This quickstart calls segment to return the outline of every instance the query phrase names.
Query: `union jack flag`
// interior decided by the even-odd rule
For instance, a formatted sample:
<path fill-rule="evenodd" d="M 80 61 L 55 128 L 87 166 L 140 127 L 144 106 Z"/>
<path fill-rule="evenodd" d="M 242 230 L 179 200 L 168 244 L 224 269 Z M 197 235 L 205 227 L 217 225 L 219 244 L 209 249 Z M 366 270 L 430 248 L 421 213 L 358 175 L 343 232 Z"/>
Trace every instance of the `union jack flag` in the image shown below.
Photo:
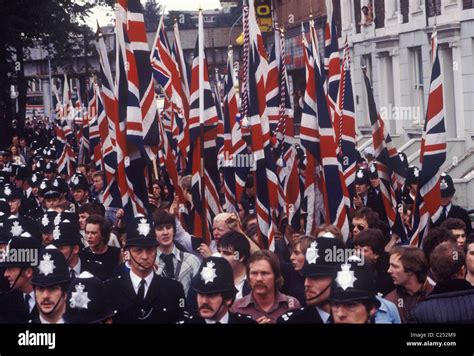
<path fill-rule="evenodd" d="M 256 206 L 259 240 L 261 247 L 270 250 L 274 249 L 275 224 L 274 219 L 278 206 L 278 181 L 275 164 L 271 150 L 268 118 L 266 112 L 266 93 L 265 86 L 268 67 L 263 39 L 256 20 L 254 1 L 250 0 L 248 7 L 244 7 L 244 20 L 248 22 L 248 72 L 243 74 L 247 77 L 248 119 L 251 126 L 252 148 L 255 169 L 254 176 L 256 191 Z"/>
<path fill-rule="evenodd" d="M 332 118 L 336 109 L 337 103 L 337 98 L 340 84 L 339 83 L 341 76 L 341 66 L 339 53 L 338 38 L 336 22 L 333 12 L 332 0 L 326 0 L 327 20 L 325 31 L 325 63 L 324 61 L 327 83 L 327 93 L 331 117 Z"/>
<path fill-rule="evenodd" d="M 305 106 L 303 111 L 301 133 L 301 140 L 302 144 L 311 155 L 318 160 L 321 166 L 321 187 L 323 195 L 326 222 L 338 226 L 343 233 L 344 238 L 347 238 L 349 230 L 348 217 L 349 196 L 345 183 L 342 168 L 337 158 L 337 147 L 334 138 L 334 131 L 324 90 L 324 84 L 322 80 L 320 72 L 316 68 L 317 64 L 313 56 L 313 52 L 307 43 L 306 39 L 303 35 L 303 41 L 305 49 L 305 55 L 308 62 L 307 69 L 307 78 L 305 98 Z M 306 178 L 313 173 L 307 171 Z"/>
<path fill-rule="evenodd" d="M 351 59 L 347 41 L 344 50 L 344 56 L 338 98 L 338 104 L 335 112 L 334 123 L 336 142 L 339 147 L 339 158 L 343 168 L 346 186 L 347 186 L 352 197 L 353 191 L 353 184 L 355 177 L 358 156 L 357 153 L 355 137 L 356 133 L 355 110 L 351 73 Z"/>
<path fill-rule="evenodd" d="M 237 211 L 237 205 L 241 198 L 245 188 L 245 184 L 250 167 L 249 161 L 250 155 L 246 143 L 243 139 L 240 124 L 240 118 L 237 94 L 235 90 L 234 73 L 232 62 L 232 51 L 230 48 L 227 66 L 227 72 L 224 89 L 225 93 L 223 110 L 224 122 L 224 139 L 223 162 L 224 189 L 227 212 L 233 212 Z"/>
<path fill-rule="evenodd" d="M 209 80 L 208 68 L 204 50 L 204 35 L 202 11 L 199 11 L 199 28 L 192 68 L 191 83 L 191 101 L 189 118 L 190 138 L 193 143 L 191 162 L 187 162 L 192 166 L 192 189 L 193 203 L 196 210 L 194 216 L 194 235 L 198 236 L 208 243 L 210 242 L 210 233 L 214 216 L 222 212 L 219 194 L 219 177 L 217 169 L 217 148 L 216 143 L 218 116 Z"/>
<path fill-rule="evenodd" d="M 437 34 L 435 31 L 432 36 L 432 68 L 430 90 L 428 101 L 426 117 L 421 145 L 420 158 L 421 167 L 420 172 L 416 199 L 413 211 L 413 232 L 410 238 L 410 244 L 417 246 L 421 246 L 422 239 L 428 230 L 430 221 L 428 220 L 436 221 L 439 217 L 442 211 L 440 201 L 441 197 L 439 176 L 443 165 L 446 159 L 446 134 L 443 97 L 443 89 L 440 62 L 438 55 L 438 49 Z"/>
<path fill-rule="evenodd" d="M 382 118 L 378 112 L 376 106 L 370 81 L 365 70 L 363 70 L 368 99 L 369 114 L 372 128 L 372 136 L 374 149 L 375 165 L 380 182 L 380 190 L 382 197 L 384 207 L 390 227 L 394 226 L 398 218 L 397 217 L 398 212 L 396 208 L 397 205 L 395 189 L 392 185 L 392 175 L 394 171 L 394 167 L 393 162 L 401 162 L 397 152 L 393 145 L 389 134 Z"/>

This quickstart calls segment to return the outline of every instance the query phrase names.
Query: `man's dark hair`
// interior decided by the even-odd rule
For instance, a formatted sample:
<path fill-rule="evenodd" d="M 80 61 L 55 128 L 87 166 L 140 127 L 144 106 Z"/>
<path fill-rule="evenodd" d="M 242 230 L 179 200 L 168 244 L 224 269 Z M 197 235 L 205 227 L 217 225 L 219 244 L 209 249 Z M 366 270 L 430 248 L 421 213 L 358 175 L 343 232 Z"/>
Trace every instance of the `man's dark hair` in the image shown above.
<path fill-rule="evenodd" d="M 164 210 L 160 209 L 157 209 L 153 214 L 153 221 L 155 228 L 156 228 L 161 225 L 171 224 L 173 227 L 173 234 L 177 233 L 176 232 L 176 227 L 175 216 Z"/>
<path fill-rule="evenodd" d="M 112 225 L 109 220 L 105 219 L 103 216 L 99 215 L 92 215 L 87 218 L 86 223 L 86 227 L 88 223 L 89 224 L 99 225 L 100 229 L 100 232 L 103 240 L 106 245 L 109 241 L 111 232 Z"/>
<path fill-rule="evenodd" d="M 456 243 L 457 239 L 456 238 L 451 231 L 443 227 L 435 227 L 430 229 L 424 239 L 423 238 L 422 248 L 428 261 L 433 250 L 441 243 L 446 241 L 450 241 Z"/>
<path fill-rule="evenodd" d="M 368 228 L 368 229 L 361 231 L 355 243 L 356 246 L 364 247 L 367 246 L 371 248 L 374 253 L 379 256 L 383 255 L 385 244 L 385 240 L 382 231 L 378 229 L 372 228 Z"/>
<path fill-rule="evenodd" d="M 447 241 L 438 245 L 431 254 L 430 258 L 431 270 L 437 282 L 447 281 L 455 279 L 465 264 L 465 253 L 463 249 L 455 243 Z"/>
<path fill-rule="evenodd" d="M 468 246 L 473 243 L 474 243 L 474 233 L 470 233 L 472 234 L 469 234 L 466 240 L 465 247 L 467 251 Z"/>
<path fill-rule="evenodd" d="M 368 225 L 369 228 L 378 227 L 379 220 L 379 216 L 378 213 L 367 207 L 362 207 L 354 212 L 352 216 L 352 219 L 356 218 L 359 219 L 364 219 L 367 221 Z"/>
<path fill-rule="evenodd" d="M 220 241 L 220 248 L 231 248 L 233 251 L 238 253 L 239 259 L 243 258 L 243 263 L 247 263 L 246 262 L 250 256 L 250 244 L 246 237 L 241 233 L 237 231 L 229 231 L 223 235 Z"/>
<path fill-rule="evenodd" d="M 99 215 L 103 217 L 105 216 L 105 209 L 103 205 L 95 202 L 89 202 L 78 208 L 78 214 L 84 213 L 88 213 L 90 215 Z"/>
<path fill-rule="evenodd" d="M 464 221 L 460 219 L 456 218 L 447 218 L 441 225 L 441 227 L 443 227 L 449 230 L 458 229 L 466 231 L 466 225 Z"/>

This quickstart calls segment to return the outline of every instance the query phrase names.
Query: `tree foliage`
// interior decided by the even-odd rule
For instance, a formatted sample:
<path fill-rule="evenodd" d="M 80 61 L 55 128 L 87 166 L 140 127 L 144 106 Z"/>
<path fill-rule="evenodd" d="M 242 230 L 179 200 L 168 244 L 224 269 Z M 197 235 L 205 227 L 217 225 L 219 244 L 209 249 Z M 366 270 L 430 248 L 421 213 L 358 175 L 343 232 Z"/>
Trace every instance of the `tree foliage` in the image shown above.
<path fill-rule="evenodd" d="M 29 57 L 28 48 L 42 48 L 48 50 L 49 56 L 54 58 L 57 65 L 74 56 L 92 50 L 84 44 L 84 37 L 92 37 L 92 32 L 84 23 L 84 19 L 96 4 L 113 4 L 113 0 L 13 0 L 0 0 L 0 62 L 0 121 L 0 125 L 8 128 L 13 115 L 12 104 L 10 96 L 10 85 L 17 84 L 19 93 L 19 120 L 23 119 L 25 113 L 27 88 L 24 73 L 23 63 Z"/>

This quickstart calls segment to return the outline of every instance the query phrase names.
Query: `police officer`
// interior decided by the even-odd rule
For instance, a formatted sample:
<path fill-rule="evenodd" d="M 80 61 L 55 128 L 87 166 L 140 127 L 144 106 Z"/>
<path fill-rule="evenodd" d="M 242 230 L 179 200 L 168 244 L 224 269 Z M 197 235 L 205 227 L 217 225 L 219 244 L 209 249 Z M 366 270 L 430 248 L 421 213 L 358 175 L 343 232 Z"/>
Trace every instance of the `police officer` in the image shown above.
<path fill-rule="evenodd" d="M 185 319 L 180 323 L 193 324 L 255 324 L 256 322 L 249 316 L 236 313 L 231 313 L 229 310 L 234 301 L 237 290 L 235 287 L 232 267 L 226 259 L 221 257 L 209 257 L 203 260 L 198 273 L 192 286 L 197 293 L 197 299 L 198 315 L 185 315 Z"/>
<path fill-rule="evenodd" d="M 38 240 L 33 238 L 25 232 L 22 236 L 13 237 L 9 242 L 7 247 L 0 266 L 4 271 L 4 275 L 7 279 L 9 283 L 9 290 L 0 296 L 0 318 L 7 322 L 14 323 L 26 323 L 33 318 L 38 317 L 38 311 L 36 307 L 32 283 L 34 262 L 34 257 L 37 257 L 40 244 Z M 6 257 L 10 255 L 10 251 L 18 253 L 22 251 L 30 253 L 31 261 L 10 258 Z"/>
<path fill-rule="evenodd" d="M 355 209 L 359 209 L 363 207 L 367 207 L 378 213 L 380 220 L 387 221 L 387 217 L 386 215 L 382 196 L 379 190 L 380 183 L 374 190 L 371 185 L 371 178 L 376 178 L 373 180 L 378 180 L 378 176 L 375 165 L 372 163 L 372 173 L 369 169 L 359 168 L 356 173 L 354 184 L 355 184 L 355 195 L 353 198 L 353 206 Z"/>
<path fill-rule="evenodd" d="M 130 223 L 127 229 L 127 239 L 124 248 L 129 255 L 130 271 L 107 281 L 106 285 L 108 304 L 118 312 L 114 317 L 114 323 L 175 323 L 183 319 L 185 307 L 185 298 L 183 288 L 179 282 L 154 274 L 154 264 L 156 259 L 158 243 L 155 238 L 152 223 L 144 217 L 134 218 L 134 223 Z"/>
<path fill-rule="evenodd" d="M 62 252 L 68 264 L 70 278 L 72 279 L 79 275 L 86 266 L 81 261 L 79 254 L 81 247 L 81 237 L 78 224 L 64 219 L 62 222 L 55 226 L 52 232 L 53 239 L 52 244 Z"/>
<path fill-rule="evenodd" d="M 99 278 L 95 277 L 90 273 L 85 271 L 72 280 L 68 289 L 67 296 L 66 311 L 64 315 L 64 319 L 66 323 L 77 324 L 87 324 L 108 323 L 112 323 L 112 318 L 116 313 L 112 307 L 106 304 L 106 296 L 105 285 Z"/>
<path fill-rule="evenodd" d="M 82 206 L 87 203 L 92 201 L 89 198 L 89 184 L 86 177 L 84 175 L 75 173 L 70 180 L 69 185 L 74 200 L 74 204 L 78 207 Z"/>
<path fill-rule="evenodd" d="M 338 265 L 336 276 L 333 283 L 329 300 L 331 309 L 331 314 L 336 324 L 365 324 L 374 322 L 375 315 L 380 305 L 380 301 L 376 297 L 376 291 L 374 274 L 370 267 L 357 258 Z"/>
<path fill-rule="evenodd" d="M 21 199 L 20 214 L 24 215 L 29 211 L 35 208 L 39 205 L 33 193 L 33 189 L 30 184 L 31 172 L 29 168 L 25 166 L 18 166 L 15 170 L 15 184 L 16 188 L 20 190 L 21 195 Z"/>
<path fill-rule="evenodd" d="M 5 184 L 3 188 L 2 196 L 5 198 L 8 203 L 10 207 L 10 215 L 15 217 L 19 217 L 21 204 L 22 203 L 21 198 L 22 198 L 20 190 L 19 190 L 13 185 L 9 184 Z"/>
<path fill-rule="evenodd" d="M 34 288 L 36 304 L 39 312 L 38 318 L 32 320 L 32 323 L 49 324 L 64 324 L 63 315 L 66 309 L 66 305 L 67 289 L 70 281 L 68 267 L 66 260 L 61 252 L 55 247 L 50 245 L 41 251 L 38 266 L 33 269 L 33 278 L 31 282 Z"/>
<path fill-rule="evenodd" d="M 305 291 L 306 307 L 284 314 L 278 319 L 277 323 L 297 324 L 324 324 L 331 323 L 332 319 L 330 315 L 329 296 L 330 296 L 332 283 L 335 277 L 338 253 L 344 252 L 344 245 L 341 240 L 334 238 L 324 237 L 320 237 L 311 243 L 306 252 L 304 265 L 300 273 L 305 279 L 304 285 Z"/>
<path fill-rule="evenodd" d="M 462 220 L 466 225 L 466 235 L 469 235 L 472 231 L 472 224 L 468 214 L 466 210 L 459 206 L 452 204 L 452 200 L 455 193 L 456 192 L 452 178 L 447 173 L 442 173 L 440 179 L 441 198 L 441 202 L 442 212 L 440 218 L 435 222 L 434 226 L 439 226 L 448 218 L 457 218 Z"/>

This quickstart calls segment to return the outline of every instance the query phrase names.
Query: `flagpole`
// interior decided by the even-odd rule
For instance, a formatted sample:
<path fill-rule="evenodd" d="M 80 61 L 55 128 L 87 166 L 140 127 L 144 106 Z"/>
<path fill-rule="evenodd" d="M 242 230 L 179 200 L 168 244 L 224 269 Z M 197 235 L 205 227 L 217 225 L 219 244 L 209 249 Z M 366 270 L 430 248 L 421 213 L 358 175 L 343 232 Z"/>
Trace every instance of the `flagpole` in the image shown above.
<path fill-rule="evenodd" d="M 203 19 L 202 8 L 199 9 L 198 32 L 198 45 L 199 67 L 199 111 L 200 133 L 200 176 L 201 182 L 200 187 L 201 201 L 202 207 L 201 206 L 202 238 L 206 241 L 207 218 L 206 213 L 205 188 L 204 165 L 204 40 Z"/>

